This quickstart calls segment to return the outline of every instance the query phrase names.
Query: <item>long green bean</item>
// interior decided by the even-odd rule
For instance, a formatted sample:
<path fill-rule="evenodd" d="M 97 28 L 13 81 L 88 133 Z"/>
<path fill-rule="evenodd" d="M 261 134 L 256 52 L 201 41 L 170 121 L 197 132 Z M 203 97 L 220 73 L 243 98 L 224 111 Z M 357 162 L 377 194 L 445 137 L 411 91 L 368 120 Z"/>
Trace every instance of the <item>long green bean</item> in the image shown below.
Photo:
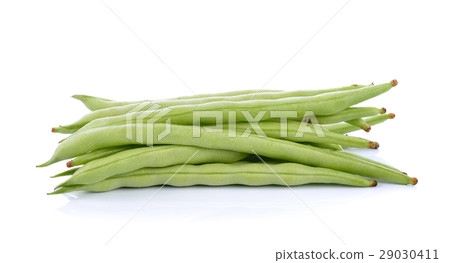
<path fill-rule="evenodd" d="M 241 185 L 255 186 L 272 185 L 283 185 L 294 186 L 315 183 L 339 184 L 353 186 L 365 187 L 376 186 L 377 182 L 373 180 L 369 180 L 362 177 L 351 174 L 328 169 L 312 167 L 294 163 L 270 164 L 270 168 L 262 163 L 237 162 L 232 164 L 223 164 L 179 165 L 161 168 L 145 168 L 127 173 L 114 176 L 94 184 L 65 186 L 49 194 L 57 194 L 75 191 L 84 190 L 95 192 L 102 192 L 111 190 L 122 187 L 146 187 L 165 184 L 167 185 L 181 187 L 199 185 L 219 186 L 240 184 Z"/>
<path fill-rule="evenodd" d="M 107 108 L 121 106 L 138 103 L 145 102 L 145 100 L 137 101 L 126 101 L 128 102 L 120 101 L 115 101 L 108 99 L 93 96 L 83 95 L 73 95 L 72 97 L 76 99 L 81 101 L 88 109 L 92 111 Z"/>
<path fill-rule="evenodd" d="M 360 130 L 360 128 L 354 125 L 353 125 L 346 123 L 337 123 L 335 124 L 323 125 L 322 128 L 324 128 L 331 132 L 333 132 L 343 134 L 355 131 Z M 370 125 L 373 126 L 377 124 L 381 123 L 389 119 L 391 119 L 395 118 L 395 114 L 391 113 L 387 113 L 389 114 L 384 114 L 372 117 L 367 118 L 363 119 Z"/>
<path fill-rule="evenodd" d="M 195 105 L 220 101 L 238 101 L 259 100 L 278 99 L 303 96 L 309 92 L 307 91 L 272 92 L 253 93 L 233 96 L 226 96 L 204 97 L 184 99 L 175 99 L 151 101 L 145 101 L 140 103 L 136 103 L 113 107 L 97 110 L 87 114 L 77 121 L 71 124 L 59 126 L 52 129 L 53 132 L 66 133 L 72 133 L 92 121 L 97 119 L 122 115 L 131 113 L 184 105 Z M 359 108 L 359 110 L 356 109 L 346 110 L 339 114 L 345 118 L 338 121 L 340 121 L 374 115 L 379 113 L 376 108 Z M 352 86 L 340 88 L 342 91 L 346 90 L 350 87 L 354 89 L 365 87 L 364 85 L 352 85 Z"/>
<path fill-rule="evenodd" d="M 354 119 L 345 121 L 347 123 L 351 125 L 353 125 L 367 132 L 369 132 L 371 130 L 371 126 L 364 120 L 361 118 L 356 118 L 358 119 Z"/>
<path fill-rule="evenodd" d="M 85 164 L 91 161 L 105 157 L 106 157 L 119 152 L 132 149 L 139 147 L 142 147 L 139 145 L 128 145 L 124 146 L 110 147 L 108 148 L 100 149 L 81 155 L 68 162 L 67 163 L 67 167 L 71 167 Z"/>
<path fill-rule="evenodd" d="M 74 168 L 73 168 L 57 174 L 50 177 L 53 178 L 65 176 L 69 176 L 74 174 L 79 168 L 80 167 Z"/>
<path fill-rule="evenodd" d="M 260 155 L 272 158 L 314 166 L 333 169 L 401 184 L 417 184 L 417 179 L 409 177 L 402 173 L 393 171 L 385 168 L 347 158 L 339 153 L 297 143 L 268 137 L 261 137 L 251 134 L 244 138 L 240 137 L 230 138 L 228 132 L 204 132 L 198 137 L 193 136 L 194 126 L 171 125 L 171 132 L 161 139 L 157 137 L 167 129 L 166 124 L 143 125 L 129 124 L 93 129 L 73 136 L 59 144 L 52 158 L 40 167 L 62 160 L 74 157 L 93 150 L 115 146 L 133 144 L 167 144 L 188 145 L 214 149 L 227 150 Z M 139 131 L 143 134 L 151 134 L 154 136 L 145 136 L 138 138 L 126 137 L 129 130 L 133 132 Z"/>
<path fill-rule="evenodd" d="M 385 168 L 399 172 L 401 172 L 400 170 L 396 168 L 391 166 L 374 160 L 369 158 L 364 157 L 360 155 L 345 151 L 340 151 L 340 153 L 348 156 L 352 158 L 371 163 L 375 165 L 377 165 L 385 167 Z"/>
<path fill-rule="evenodd" d="M 332 150 L 338 151 L 342 151 L 344 150 L 342 146 L 337 144 L 327 143 L 319 143 L 303 142 L 303 144 L 309 145 L 320 148 Z"/>
<path fill-rule="evenodd" d="M 297 112 L 297 116 L 303 116 L 307 111 L 311 111 L 316 115 L 330 115 L 341 111 L 353 105 L 381 94 L 391 89 L 398 83 L 394 80 L 389 83 L 345 91 L 328 93 L 309 97 L 297 97 L 269 100 L 259 100 L 232 102 L 231 101 L 217 102 L 213 102 L 196 105 L 191 105 L 177 106 L 150 111 L 138 112 L 112 117 L 97 119 L 80 128 L 77 133 L 91 129 L 110 126 L 132 123 L 165 122 L 170 119 L 173 124 L 193 124 L 194 120 L 193 116 L 194 112 L 200 113 L 203 112 L 215 112 L 222 116 L 224 122 L 230 122 L 230 116 L 234 116 L 233 119 L 239 122 L 248 121 L 249 116 L 258 116 L 260 113 L 260 120 L 264 121 L 271 118 L 271 112 L 278 111 L 282 113 L 286 111 L 293 112 Z M 216 118 L 206 118 L 199 120 L 203 123 L 216 123 Z"/>
<path fill-rule="evenodd" d="M 379 144 L 366 139 L 352 136 L 346 136 L 341 134 L 330 132 L 324 129 L 321 129 L 321 126 L 316 126 L 301 124 L 301 122 L 288 122 L 283 128 L 280 123 L 274 122 L 261 122 L 257 124 L 253 123 L 235 123 L 236 132 L 240 132 L 236 136 L 241 136 L 249 131 L 255 134 L 297 142 L 307 142 L 327 144 L 338 144 L 343 147 L 366 148 L 371 148 L 373 149 L 378 148 Z M 232 130 L 235 128 L 225 125 L 224 129 L 228 131 Z M 257 131 L 254 131 L 256 127 Z"/>
<path fill-rule="evenodd" d="M 148 102 L 148 100 L 134 101 L 115 101 L 108 99 L 85 95 L 75 95 L 71 97 L 79 100 L 84 103 L 87 108 L 91 110 L 97 110 L 114 107 L 127 105 L 134 104 L 138 104 L 144 102 Z M 174 98 L 166 100 L 173 100 L 196 99 L 201 98 L 220 97 L 224 97 L 244 95 L 251 95 L 250 99 L 257 99 L 256 96 L 265 93 L 272 93 L 271 96 L 276 95 L 273 93 L 283 92 L 279 90 L 241 90 L 239 91 L 235 91 L 219 93 L 201 94 Z M 361 85 L 355 84 L 353 85 L 336 88 L 317 90 L 309 90 L 293 91 L 291 96 L 311 96 L 330 92 L 343 91 L 361 88 L 368 85 Z"/>
<path fill-rule="evenodd" d="M 75 95 L 71 97 L 81 101 L 87 108 L 93 111 L 103 109 L 122 106 L 133 104 L 138 104 L 142 103 L 149 102 L 148 100 L 132 101 L 115 101 L 98 97 L 91 96 L 85 95 Z M 221 93 L 203 94 L 194 95 L 190 96 L 186 96 L 169 99 L 166 100 L 194 99 L 199 98 L 217 97 L 234 96 L 246 94 L 262 93 L 271 92 L 279 92 L 279 90 L 242 90 L 238 91 L 234 91 Z"/>
<path fill-rule="evenodd" d="M 345 121 L 347 121 L 359 118 L 372 116 L 380 114 L 384 114 L 387 110 L 385 108 L 365 107 L 350 107 L 338 113 L 332 115 L 324 116 L 316 116 L 316 118 L 319 124 L 326 124 L 337 123 Z"/>
<path fill-rule="evenodd" d="M 222 162 L 224 163 L 240 161 L 249 155 L 237 152 L 202 148 L 190 146 L 168 145 L 164 146 L 144 147 L 133 149 L 125 150 L 109 156 L 91 161 L 75 172 L 73 176 L 61 185 L 88 184 L 98 182 L 114 175 L 128 172 L 147 167 L 162 167 L 185 163 L 194 164 L 217 162 Z"/>

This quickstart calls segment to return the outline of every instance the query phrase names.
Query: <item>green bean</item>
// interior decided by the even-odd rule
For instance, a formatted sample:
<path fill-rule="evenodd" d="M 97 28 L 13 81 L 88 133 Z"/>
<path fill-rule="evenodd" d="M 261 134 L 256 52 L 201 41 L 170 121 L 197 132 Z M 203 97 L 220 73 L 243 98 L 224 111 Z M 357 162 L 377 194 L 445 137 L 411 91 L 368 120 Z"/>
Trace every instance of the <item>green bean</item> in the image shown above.
<path fill-rule="evenodd" d="M 319 143 L 303 142 L 303 144 L 309 145 L 320 148 L 332 150 L 338 151 L 342 151 L 344 150 L 342 146 L 338 144 L 326 143 Z"/>
<path fill-rule="evenodd" d="M 305 126 L 302 126 L 301 122 L 288 122 L 285 127 L 281 127 L 281 124 L 276 122 L 261 122 L 257 124 L 251 123 L 235 123 L 235 129 L 241 134 L 236 134 L 240 136 L 248 131 L 250 131 L 259 135 L 299 142 L 306 142 L 330 144 L 338 144 L 344 147 L 367 148 L 375 149 L 379 147 L 379 144 L 366 139 L 352 136 L 347 136 L 323 130 L 318 126 L 315 127 L 309 124 Z M 229 131 L 234 129 L 227 125 L 224 125 L 225 130 Z M 258 131 L 253 128 L 254 125 Z"/>
<path fill-rule="evenodd" d="M 96 97 L 84 95 L 75 95 L 71 97 L 79 100 L 84 103 L 87 108 L 91 110 L 96 110 L 132 104 L 138 104 L 147 101 L 131 101 L 127 102 L 119 101 L 114 101 L 107 99 Z M 195 99 L 200 98 L 219 97 L 236 96 L 250 94 L 256 96 L 262 93 L 270 93 L 283 92 L 279 90 L 241 90 L 239 91 L 235 91 L 219 93 L 203 94 L 193 95 L 174 98 L 168 100 Z M 309 90 L 297 91 L 298 96 L 311 96 L 325 93 L 329 92 L 342 91 L 356 89 L 363 87 L 368 85 L 360 85 L 354 84 L 354 85 L 337 88 L 318 90 Z"/>
<path fill-rule="evenodd" d="M 143 109 L 147 109 L 153 105 L 150 101 L 146 101 L 139 103 L 112 107 L 93 111 L 85 115 L 74 123 L 67 125 L 62 125 L 58 127 L 52 128 L 52 132 L 65 133 L 71 133 L 75 132 L 80 128 L 92 121 L 96 119 L 108 117 L 117 116 L 133 112 L 139 111 Z"/>
<path fill-rule="evenodd" d="M 380 114 L 384 114 L 387 110 L 385 108 L 365 107 L 350 107 L 338 113 L 332 115 L 324 116 L 316 116 L 316 118 L 319 124 L 326 124 L 337 123 L 345 121 L 347 121 L 359 118 L 372 116 Z"/>
<path fill-rule="evenodd" d="M 202 97 L 202 98 L 209 97 L 222 97 L 226 96 L 247 95 L 247 94 L 251 95 L 250 99 L 256 99 L 259 94 L 265 94 L 265 99 L 271 99 L 288 97 L 307 96 L 313 96 L 322 94 L 327 93 L 343 91 L 358 89 L 364 87 L 375 85 L 373 83 L 369 85 L 362 85 L 356 84 L 335 88 L 324 89 L 310 90 L 282 91 L 278 90 L 255 90 L 241 91 L 221 93 L 217 93 L 197 95 L 184 97 L 179 97 L 175 99 L 188 99 Z M 280 96 L 283 97 L 277 96 L 276 92 L 277 93 L 286 93 Z"/>
<path fill-rule="evenodd" d="M 82 127 L 77 133 L 95 128 L 140 122 L 147 123 L 151 120 L 157 123 L 164 122 L 170 119 L 173 124 L 192 124 L 194 120 L 193 116 L 193 112 L 207 112 L 216 111 L 223 116 L 223 121 L 228 123 L 230 114 L 235 116 L 235 120 L 239 122 L 247 121 L 247 115 L 256 116 L 262 112 L 261 121 L 270 119 L 271 111 L 296 111 L 298 116 L 303 116 L 307 111 L 311 111 L 317 115 L 330 115 L 341 111 L 353 105 L 381 94 L 390 90 L 393 86 L 397 85 L 397 81 L 394 80 L 389 83 L 345 91 L 328 93 L 309 97 L 297 97 L 269 100 L 260 100 L 242 101 L 234 102 L 230 101 L 218 102 L 213 102 L 196 105 L 191 105 L 177 106 L 150 111 L 138 112 L 112 117 L 97 119 Z M 204 118 L 200 121 L 205 124 L 217 122 L 215 118 Z"/>
<path fill-rule="evenodd" d="M 202 94 L 187 96 L 183 96 L 175 98 L 173 99 L 191 99 L 200 98 L 219 97 L 236 96 L 250 94 L 270 93 L 273 92 L 282 92 L 282 90 L 272 90 L 265 89 L 261 90 L 244 90 L 232 91 L 220 93 L 214 93 Z"/>
<path fill-rule="evenodd" d="M 272 164 L 269 167 L 262 163 L 237 162 L 232 164 L 223 164 L 179 165 L 161 168 L 145 168 L 124 174 L 117 175 L 93 184 L 81 185 L 65 186 L 49 194 L 57 194 L 75 191 L 84 190 L 95 192 L 102 192 L 111 190 L 122 187 L 146 187 L 166 184 L 172 186 L 183 187 L 197 185 L 222 186 L 227 185 L 245 185 L 252 186 L 275 185 L 282 185 L 295 186 L 314 183 L 339 184 L 352 186 L 365 187 L 376 186 L 377 182 L 373 180 L 369 180 L 359 176 L 329 169 L 311 167 L 299 164 L 292 163 Z"/>
<path fill-rule="evenodd" d="M 348 120 L 345 122 L 351 125 L 353 125 L 359 128 L 365 130 L 363 131 L 369 132 L 371 130 L 371 126 L 364 120 L 361 118 L 356 118 L 358 119 Z"/>
<path fill-rule="evenodd" d="M 127 150 L 133 149 L 142 146 L 136 145 L 127 145 L 125 146 L 110 147 L 108 148 L 100 149 L 81 155 L 70 161 L 66 163 L 67 167 L 70 167 L 75 166 L 82 165 L 94 160 L 109 156 L 116 153 Z"/>
<path fill-rule="evenodd" d="M 72 97 L 76 99 L 81 101 L 88 109 L 93 111 L 95 110 L 112 107 L 116 106 L 120 106 L 144 102 L 145 101 L 131 101 L 127 102 L 115 101 L 98 97 L 91 96 L 85 95 L 73 95 Z"/>
<path fill-rule="evenodd" d="M 59 144 L 52 158 L 40 167 L 62 160 L 74 157 L 96 149 L 129 144 L 169 144 L 188 145 L 214 149 L 228 150 L 259 155 L 318 167 L 328 168 L 401 184 L 416 184 L 418 179 L 409 177 L 404 174 L 349 158 L 336 152 L 288 141 L 266 137 L 261 137 L 251 134 L 244 138 L 240 137 L 230 138 L 228 132 L 204 132 L 198 137 L 192 136 L 195 126 L 171 125 L 171 132 L 161 139 L 157 137 L 166 130 L 167 126 L 163 124 L 143 125 L 130 124 L 93 129 L 73 136 Z M 153 136 L 145 136 L 138 138 L 139 142 L 127 136 L 127 131 L 138 131 L 143 134 L 153 134 Z"/>
<path fill-rule="evenodd" d="M 54 127 L 50 130 L 53 132 L 65 134 L 72 134 L 76 132 L 79 128 L 68 127 L 58 126 L 59 127 Z"/>
<path fill-rule="evenodd" d="M 336 123 L 338 124 L 323 125 L 322 128 L 326 128 L 328 130 L 332 132 L 343 134 L 355 131 L 360 130 L 360 128 L 350 124 L 344 123 Z M 387 114 L 384 114 L 372 117 L 367 118 L 363 119 L 370 125 L 373 126 L 377 124 L 381 123 L 389 119 L 393 119 L 395 116 L 395 114 L 391 113 Z"/>
<path fill-rule="evenodd" d="M 60 185 L 87 184 L 95 183 L 117 174 L 125 173 L 146 167 L 163 167 L 183 163 L 195 164 L 215 162 L 236 162 L 248 156 L 247 154 L 232 151 L 216 150 L 190 146 L 168 145 L 163 146 L 143 147 L 134 149 L 126 150 L 120 152 L 106 157 L 91 161 L 82 167 L 69 179 Z"/>
<path fill-rule="evenodd" d="M 93 111 L 103 109 L 121 106 L 124 106 L 132 104 L 139 104 L 145 102 L 149 102 L 148 100 L 134 101 L 115 101 L 107 99 L 92 96 L 84 95 L 75 95 L 71 97 L 79 100 L 89 109 Z M 242 90 L 238 91 L 234 91 L 221 93 L 205 94 L 200 94 L 191 96 L 187 96 L 169 99 L 166 100 L 194 99 L 199 98 L 217 97 L 234 96 L 238 95 L 259 93 L 274 92 L 279 92 L 279 90 Z"/>
<path fill-rule="evenodd" d="M 50 177 L 53 178 L 65 176 L 69 176 L 74 174 L 79 168 L 77 167 L 78 168 L 73 168 L 60 173 L 52 176 Z"/>
<path fill-rule="evenodd" d="M 366 158 L 357 154 L 356 154 L 349 152 L 344 151 L 344 149 L 338 145 L 340 148 L 333 149 L 333 147 L 327 147 L 327 145 L 324 145 L 321 147 L 321 145 L 317 145 L 317 147 L 332 149 L 337 151 L 341 154 L 347 155 L 349 157 L 360 161 L 367 162 L 373 165 L 382 166 L 386 168 L 400 173 L 401 171 L 393 167 L 383 163 L 375 161 L 369 158 Z M 392 113 L 388 114 L 383 114 L 386 116 L 378 116 L 370 118 L 367 118 L 368 122 L 369 122 L 374 125 L 380 123 L 384 119 L 390 118 L 394 118 L 396 116 Z M 350 124 L 345 124 L 352 127 L 357 127 Z M 323 126 L 322 127 L 323 129 L 329 131 L 328 129 Z M 376 143 L 375 147 L 377 148 L 379 147 L 378 143 Z M 403 173 L 405 174 L 407 173 L 401 172 Z M 384 118 L 379 118 L 382 117 Z"/>
<path fill-rule="evenodd" d="M 369 158 L 364 157 L 360 155 L 345 151 L 341 151 L 340 153 L 348 156 L 352 158 L 358 159 L 358 160 L 367 162 L 371 163 L 375 165 L 382 166 L 386 168 L 394 171 L 401 172 L 400 170 L 389 165 L 379 162 L 376 161 Z"/>
<path fill-rule="evenodd" d="M 149 101 L 97 110 L 87 114 L 74 123 L 53 128 L 52 131 L 62 133 L 72 133 L 95 119 L 118 116 L 130 113 L 150 110 L 157 106 L 157 109 L 183 105 L 195 105 L 220 101 L 240 101 L 257 100 L 278 99 L 302 96 L 312 91 L 300 91 L 278 92 L 267 92 L 257 94 L 253 93 L 234 96 L 227 96 L 205 97 L 185 99 L 177 99 L 154 101 Z M 356 108 L 347 112 L 349 110 L 344 110 L 345 114 L 341 113 L 341 115 L 350 115 L 342 120 L 346 120 L 378 114 L 377 110 L 374 108 L 371 109 L 367 108 L 360 108 L 359 112 Z M 364 87 L 363 85 L 352 85 L 351 88 L 354 89 Z M 343 87 L 342 90 L 349 87 Z"/>

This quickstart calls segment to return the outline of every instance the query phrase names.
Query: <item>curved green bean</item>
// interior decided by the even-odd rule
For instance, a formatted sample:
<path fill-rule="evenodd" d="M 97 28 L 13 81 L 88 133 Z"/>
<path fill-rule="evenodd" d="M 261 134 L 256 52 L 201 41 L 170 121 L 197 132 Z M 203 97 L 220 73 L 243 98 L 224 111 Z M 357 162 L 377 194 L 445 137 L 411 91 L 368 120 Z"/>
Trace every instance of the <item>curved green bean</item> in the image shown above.
<path fill-rule="evenodd" d="M 342 146 L 338 144 L 326 143 L 319 143 L 303 142 L 303 144 L 309 145 L 320 148 L 332 150 L 339 151 L 344 151 L 343 147 Z"/>
<path fill-rule="evenodd" d="M 366 107 L 350 107 L 338 113 L 332 115 L 324 116 L 316 116 L 316 118 L 319 124 L 326 124 L 337 123 L 345 121 L 347 121 L 359 118 L 372 116 L 386 113 L 386 109 L 384 108 Z"/>
<path fill-rule="evenodd" d="M 281 139 L 297 142 L 307 142 L 327 144 L 337 144 L 343 147 L 366 148 L 375 149 L 379 147 L 379 144 L 366 139 L 352 136 L 348 136 L 336 133 L 330 132 L 318 126 L 315 128 L 312 125 L 302 126 L 301 122 L 288 122 L 285 127 L 281 127 L 281 124 L 276 122 L 259 122 L 257 127 L 261 130 L 255 131 L 252 126 L 257 124 L 245 123 L 236 123 L 235 126 L 237 132 L 239 132 L 238 136 L 240 136 L 248 131 L 250 131 L 255 134 Z M 234 129 L 228 125 L 224 125 L 224 129 L 228 131 Z M 318 131 L 314 130 L 319 129 Z"/>
<path fill-rule="evenodd" d="M 85 95 L 75 95 L 71 97 L 79 100 L 89 109 L 93 111 L 108 108 L 124 106 L 132 104 L 139 104 L 144 102 L 148 102 L 150 100 L 130 101 L 115 101 L 98 97 L 91 96 Z M 248 94 L 260 93 L 273 92 L 279 92 L 279 90 L 242 90 L 238 91 L 235 91 L 219 93 L 205 94 L 200 94 L 196 95 L 179 97 L 170 99 L 166 99 L 169 100 L 194 99 L 200 98 L 217 97 L 235 96 L 239 95 Z"/>
<path fill-rule="evenodd" d="M 76 99 L 81 101 L 88 109 L 92 111 L 101 109 L 106 108 L 121 106 L 138 103 L 145 102 L 145 100 L 137 101 L 131 101 L 127 102 L 119 101 L 115 101 L 98 97 L 86 95 L 73 95 L 72 97 Z"/>
<path fill-rule="evenodd" d="M 274 93 L 285 93 L 283 97 L 311 96 L 319 95 L 321 94 L 335 92 L 351 90 L 357 89 L 368 86 L 373 86 L 373 83 L 369 85 L 362 85 L 356 84 L 334 88 L 325 89 L 309 90 L 284 91 L 278 90 L 254 90 L 240 91 L 220 93 L 216 93 L 196 95 L 176 98 L 177 99 L 188 99 L 200 97 L 213 97 L 232 96 L 248 94 L 254 96 L 249 99 L 256 99 L 256 96 L 261 93 L 266 93 L 266 99 L 281 98 L 276 96 L 272 97 L 277 94 Z"/>
<path fill-rule="evenodd" d="M 60 185 L 87 184 L 95 183 L 115 175 L 132 171 L 146 167 L 162 167 L 185 163 L 194 164 L 217 162 L 235 162 L 246 158 L 248 154 L 230 151 L 218 150 L 195 147 L 191 146 L 167 145 L 163 146 L 144 147 L 122 151 L 112 155 L 92 161 L 88 163 L 75 172 L 73 176 L 65 182 Z"/>
<path fill-rule="evenodd" d="M 127 146 L 108 147 L 110 148 L 99 149 L 79 156 L 68 162 L 66 163 L 67 167 L 71 167 L 85 164 L 91 161 L 105 157 L 106 157 L 119 152 L 136 148 L 141 147 L 143 147 L 139 145 L 125 145 Z"/>
<path fill-rule="evenodd" d="M 365 187 L 376 186 L 377 182 L 373 180 L 369 180 L 359 176 L 351 174 L 328 169 L 312 167 L 294 163 L 270 164 L 270 168 L 263 163 L 259 163 L 238 162 L 231 164 L 223 164 L 179 165 L 161 168 L 145 168 L 127 173 L 118 175 L 93 184 L 83 185 L 64 186 L 50 194 L 57 194 L 75 191 L 84 190 L 95 192 L 102 192 L 111 190 L 122 187 L 146 187 L 158 185 L 167 185 L 181 187 L 197 185 L 221 186 L 228 185 L 234 185 L 238 184 L 252 186 L 275 185 L 282 185 L 295 186 L 314 183 L 339 184 L 352 186 Z"/>
<path fill-rule="evenodd" d="M 371 130 L 371 126 L 364 120 L 362 118 L 358 118 L 356 119 L 344 121 L 347 123 L 351 125 L 353 125 L 367 132 L 369 132 Z"/>
<path fill-rule="evenodd" d="M 78 131 L 80 129 L 78 128 L 69 127 L 57 126 L 59 127 L 54 127 L 50 130 L 53 132 L 65 134 L 72 134 Z"/>
<path fill-rule="evenodd" d="M 182 96 L 174 98 L 172 98 L 173 100 L 188 99 L 204 98 L 215 97 L 219 97 L 236 96 L 250 94 L 268 93 L 275 92 L 284 92 L 281 90 L 274 90 L 265 89 L 261 90 L 241 90 L 233 91 L 218 93 L 209 93 L 194 95 L 186 96 Z"/>
<path fill-rule="evenodd" d="M 226 96 L 204 97 L 184 99 L 176 99 L 149 101 L 145 101 L 140 103 L 136 103 L 113 107 L 97 110 L 87 114 L 77 121 L 71 124 L 59 126 L 52 129 L 53 132 L 66 133 L 72 133 L 92 121 L 98 119 L 102 118 L 118 116 L 135 112 L 139 112 L 151 110 L 155 108 L 158 109 L 183 105 L 195 105 L 220 101 L 240 101 L 257 100 L 278 99 L 303 96 L 310 93 L 312 91 L 299 91 L 277 92 L 266 92 L 260 93 L 255 93 L 232 96 Z M 349 111 L 345 110 L 341 115 L 349 115 L 345 120 L 374 115 L 379 113 L 372 113 L 377 110 L 366 108 L 362 108 L 358 111 L 355 109 Z M 352 85 L 351 88 L 354 89 L 365 87 L 364 85 Z M 344 90 L 349 87 L 344 87 L 339 90 Z M 357 111 L 359 114 L 354 115 Z M 351 114 L 355 112 L 353 116 Z"/>
<path fill-rule="evenodd" d="M 397 172 L 401 172 L 400 170 L 396 168 L 386 164 L 373 160 L 369 158 L 364 157 L 360 155 L 349 152 L 343 151 L 338 152 L 341 154 L 347 155 L 348 157 L 356 159 L 360 161 L 368 162 L 375 165 L 382 166 L 386 168 Z"/>
<path fill-rule="evenodd" d="M 115 146 L 131 144 L 167 144 L 188 145 L 214 149 L 227 150 L 246 153 L 253 153 L 271 158 L 284 160 L 314 166 L 333 169 L 337 170 L 401 184 L 417 184 L 417 179 L 409 177 L 402 173 L 393 171 L 385 168 L 354 160 L 336 152 L 326 150 L 293 142 L 250 134 L 245 138 L 240 137 L 230 138 L 228 132 L 204 132 L 198 137 L 192 136 L 195 126 L 171 125 L 171 132 L 161 139 L 156 137 L 167 129 L 165 124 L 143 125 L 130 124 L 94 129 L 78 134 L 71 137 L 59 144 L 52 158 L 40 167 L 62 160 L 74 157 L 93 150 Z M 139 131 L 143 134 L 150 134 L 150 128 L 154 136 L 144 136 L 137 141 L 127 136 L 127 131 Z"/>
<path fill-rule="evenodd" d="M 79 168 L 78 166 L 77 168 L 73 168 L 60 173 L 52 176 L 50 177 L 53 178 L 65 176 L 69 176 L 74 174 Z"/>
<path fill-rule="evenodd" d="M 142 123 L 147 123 L 151 121 L 157 123 L 165 122 L 170 119 L 172 124 L 192 124 L 194 120 L 193 116 L 193 112 L 207 112 L 216 111 L 223 116 L 223 121 L 228 122 L 231 115 L 235 116 L 235 120 L 239 122 L 243 122 L 247 121 L 247 115 L 256 116 L 262 112 L 261 121 L 271 119 L 270 111 L 296 111 L 298 116 L 303 116 L 307 111 L 311 111 L 316 115 L 330 115 L 341 111 L 353 105 L 381 94 L 391 89 L 398 83 L 394 80 L 389 83 L 345 91 L 328 93 L 309 97 L 297 97 L 269 100 L 233 101 L 213 102 L 196 105 L 191 105 L 177 106 L 150 111 L 138 112 L 112 117 L 103 118 L 94 120 L 81 128 L 74 134 L 84 131 L 95 128 L 141 122 Z M 205 118 L 200 121 L 206 124 L 216 122 L 215 118 Z"/>
<path fill-rule="evenodd" d="M 75 95 L 71 97 L 79 100 L 84 103 L 87 108 L 91 110 L 96 110 L 132 104 L 137 104 L 148 101 L 147 100 L 135 101 L 115 101 L 107 99 L 92 96 L 84 95 Z M 219 93 L 201 94 L 188 96 L 184 96 L 175 98 L 167 99 L 168 100 L 196 99 L 199 98 L 220 97 L 235 96 L 250 94 L 255 96 L 262 93 L 270 93 L 283 92 L 279 90 L 238 90 L 240 91 L 235 91 Z M 363 87 L 368 85 L 363 85 L 353 84 L 355 85 L 346 86 L 338 88 L 325 89 L 319 90 L 311 90 L 295 91 L 297 95 L 294 96 L 311 96 L 325 93 L 329 92 L 342 91 L 356 89 Z"/>
<path fill-rule="evenodd" d="M 327 129 L 328 131 L 343 134 L 355 131 L 360 130 L 360 128 L 356 126 L 346 123 L 337 123 L 335 124 L 323 125 L 322 127 Z M 391 119 L 395 118 L 395 114 L 391 113 L 387 114 L 384 114 L 372 117 L 367 118 L 363 119 L 370 125 L 373 126 L 377 124 L 381 123 L 389 119 Z"/>

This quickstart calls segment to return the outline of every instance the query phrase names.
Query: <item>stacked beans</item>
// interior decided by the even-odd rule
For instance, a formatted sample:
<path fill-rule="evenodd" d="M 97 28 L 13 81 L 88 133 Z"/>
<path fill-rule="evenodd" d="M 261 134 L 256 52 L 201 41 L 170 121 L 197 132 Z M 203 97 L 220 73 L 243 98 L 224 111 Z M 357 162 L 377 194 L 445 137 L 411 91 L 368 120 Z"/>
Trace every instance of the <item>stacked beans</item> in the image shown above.
<path fill-rule="evenodd" d="M 56 162 L 69 159 L 67 165 L 70 169 L 52 177 L 71 176 L 66 181 L 58 185 L 50 195 L 82 190 L 96 192 L 107 191 L 122 187 L 146 187 L 158 185 L 184 186 L 201 185 L 218 186 L 239 184 L 251 186 L 274 185 L 294 186 L 315 183 L 337 184 L 362 187 L 377 186 L 376 179 L 401 184 L 416 184 L 418 180 L 391 166 L 345 151 L 344 148 L 361 148 L 378 149 L 379 143 L 362 138 L 345 134 L 362 129 L 368 132 L 372 126 L 394 118 L 394 114 L 386 112 L 385 108 L 365 107 L 355 107 L 354 105 L 384 93 L 397 85 L 397 80 L 378 85 L 352 85 L 333 89 L 290 91 L 266 90 L 257 91 L 249 90 L 199 95 L 162 100 L 118 101 L 83 95 L 75 95 L 91 112 L 72 124 L 52 128 L 53 132 L 71 134 L 60 142 L 52 158 L 38 167 L 47 166 Z"/>

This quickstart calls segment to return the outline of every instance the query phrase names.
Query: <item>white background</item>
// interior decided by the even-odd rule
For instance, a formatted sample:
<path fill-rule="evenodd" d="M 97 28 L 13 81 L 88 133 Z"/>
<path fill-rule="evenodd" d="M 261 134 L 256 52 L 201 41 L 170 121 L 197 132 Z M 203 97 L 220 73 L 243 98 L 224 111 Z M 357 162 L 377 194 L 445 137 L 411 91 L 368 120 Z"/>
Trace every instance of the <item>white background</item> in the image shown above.
<path fill-rule="evenodd" d="M 137 1 L 1 1 L 0 6 L 0 74 L 2 129 L 1 187 L 0 262 L 44 261 L 79 262 L 107 261 L 166 262 L 274 262 L 276 250 L 360 250 L 377 254 L 379 249 L 439 249 L 441 262 L 448 262 L 449 217 L 448 212 L 448 105 L 450 46 L 448 4 L 444 1 Z M 375 188 L 360 189 L 334 186 L 309 186 L 293 188 L 299 199 L 286 187 L 164 188 L 148 203 L 157 188 L 123 189 L 101 194 L 77 193 L 71 195 L 45 196 L 60 180 L 48 178 L 65 168 L 63 162 L 39 170 L 34 166 L 49 159 L 62 135 L 50 134 L 51 126 L 70 123 L 89 111 L 69 96 L 76 94 L 88 94 L 120 100 L 152 99 L 231 90 L 269 88 L 286 90 L 328 88 L 356 83 L 387 82 L 396 77 L 400 84 L 388 93 L 363 104 L 385 108 L 397 114 L 396 119 L 374 127 L 369 134 L 356 133 L 381 143 L 380 150 L 363 153 L 389 163 L 420 179 L 417 186 L 382 184 Z"/>

